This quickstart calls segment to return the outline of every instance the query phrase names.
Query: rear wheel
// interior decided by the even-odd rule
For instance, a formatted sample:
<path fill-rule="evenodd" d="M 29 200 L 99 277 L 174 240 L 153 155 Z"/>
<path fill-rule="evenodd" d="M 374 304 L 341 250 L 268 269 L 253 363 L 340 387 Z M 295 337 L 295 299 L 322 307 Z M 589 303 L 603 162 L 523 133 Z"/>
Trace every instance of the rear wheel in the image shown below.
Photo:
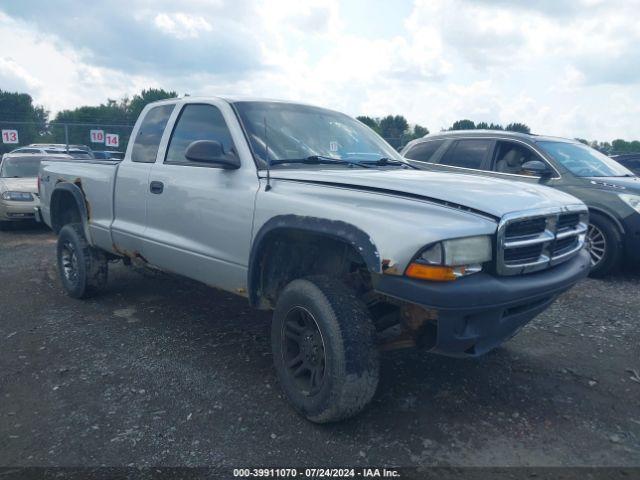
<path fill-rule="evenodd" d="M 622 249 L 622 240 L 621 235 L 614 223 L 601 214 L 591 213 L 590 220 L 586 237 L 586 247 L 589 252 L 591 259 L 591 266 L 590 277 L 599 278 L 607 275 L 613 272 L 618 266 L 620 261 Z"/>
<path fill-rule="evenodd" d="M 10 226 L 10 222 L 2 221 L 0 221 L 0 231 L 4 231 L 9 230 Z"/>
<path fill-rule="evenodd" d="M 94 294 L 106 285 L 108 273 L 108 263 L 105 254 L 101 251 L 90 246 L 87 242 L 81 224 L 69 224 L 60 229 L 57 246 L 57 259 L 59 275 L 65 292 L 73 298 L 86 298 Z"/>
<path fill-rule="evenodd" d="M 333 422 L 353 416 L 362 410 L 374 395 L 378 381 L 379 360 L 375 339 L 375 330 L 365 306 L 348 288 L 335 279 L 323 276 L 317 276 L 292 281 L 284 290 L 278 299 L 272 323 L 272 346 L 275 367 L 282 389 L 295 409 L 309 420 L 319 423 Z"/>

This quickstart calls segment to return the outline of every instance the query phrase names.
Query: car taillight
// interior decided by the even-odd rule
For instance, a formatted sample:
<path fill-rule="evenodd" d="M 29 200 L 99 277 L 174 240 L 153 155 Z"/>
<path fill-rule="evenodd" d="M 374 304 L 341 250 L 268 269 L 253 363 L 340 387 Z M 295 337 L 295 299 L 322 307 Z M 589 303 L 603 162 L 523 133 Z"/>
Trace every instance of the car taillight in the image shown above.
<path fill-rule="evenodd" d="M 37 177 L 37 183 L 38 195 L 41 196 L 41 191 L 40 186 L 41 188 L 41 178 L 39 174 Z"/>

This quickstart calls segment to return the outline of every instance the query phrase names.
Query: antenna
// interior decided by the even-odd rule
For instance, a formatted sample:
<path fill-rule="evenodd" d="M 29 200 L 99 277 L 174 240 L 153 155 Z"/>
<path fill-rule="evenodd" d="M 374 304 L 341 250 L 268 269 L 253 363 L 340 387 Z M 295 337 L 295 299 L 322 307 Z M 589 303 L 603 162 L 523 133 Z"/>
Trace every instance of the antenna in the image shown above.
<path fill-rule="evenodd" d="M 270 183 L 271 178 L 270 177 L 270 172 L 271 164 L 269 156 L 269 146 L 268 141 L 267 124 L 266 115 L 264 118 L 263 116 L 264 130 L 265 154 L 267 166 L 267 183 L 265 187 L 265 191 L 270 191 L 272 187 Z"/>

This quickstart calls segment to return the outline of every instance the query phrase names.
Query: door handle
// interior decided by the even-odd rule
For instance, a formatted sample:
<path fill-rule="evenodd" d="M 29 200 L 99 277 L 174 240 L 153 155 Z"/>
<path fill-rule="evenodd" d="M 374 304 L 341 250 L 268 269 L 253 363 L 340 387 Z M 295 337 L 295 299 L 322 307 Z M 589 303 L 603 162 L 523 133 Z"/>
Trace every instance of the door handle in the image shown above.
<path fill-rule="evenodd" d="M 163 193 L 164 185 L 162 182 L 158 181 L 151 181 L 150 184 L 150 192 L 154 194 L 159 194 Z"/>

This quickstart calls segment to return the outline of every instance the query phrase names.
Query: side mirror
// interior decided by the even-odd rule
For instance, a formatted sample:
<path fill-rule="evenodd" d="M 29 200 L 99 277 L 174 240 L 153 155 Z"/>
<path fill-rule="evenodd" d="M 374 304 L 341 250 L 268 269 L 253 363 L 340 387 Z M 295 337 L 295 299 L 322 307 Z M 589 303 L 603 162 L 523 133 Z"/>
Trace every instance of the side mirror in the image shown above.
<path fill-rule="evenodd" d="M 551 171 L 547 165 L 543 162 L 539 160 L 532 160 L 526 162 L 522 164 L 522 170 L 533 174 L 542 178 L 547 178 L 551 176 Z"/>
<path fill-rule="evenodd" d="M 240 163 L 238 157 L 232 154 L 226 154 L 220 142 L 208 140 L 200 140 L 190 143 L 185 152 L 185 157 L 189 160 L 194 162 L 209 163 L 224 169 L 236 169 L 240 167 Z"/>

